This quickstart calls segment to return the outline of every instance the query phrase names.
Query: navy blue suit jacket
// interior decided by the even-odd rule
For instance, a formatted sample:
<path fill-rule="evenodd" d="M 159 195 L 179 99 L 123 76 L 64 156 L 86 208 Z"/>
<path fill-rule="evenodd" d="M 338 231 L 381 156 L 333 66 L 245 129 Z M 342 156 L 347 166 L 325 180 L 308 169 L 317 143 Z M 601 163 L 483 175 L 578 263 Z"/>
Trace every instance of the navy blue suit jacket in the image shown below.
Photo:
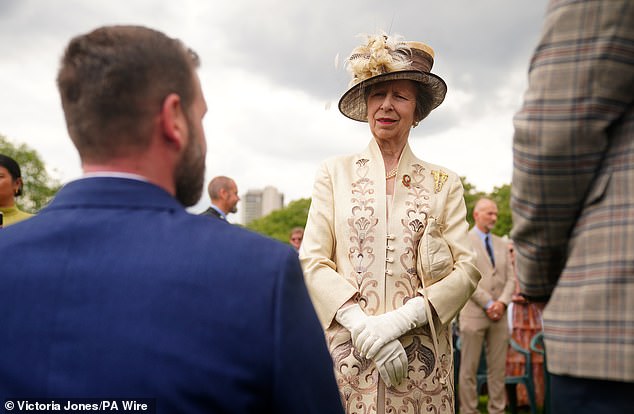
<path fill-rule="evenodd" d="M 0 231 L 0 400 L 19 397 L 107 397 L 155 398 L 158 413 L 343 413 L 324 337 L 305 287 L 296 252 L 282 244 L 221 221 L 187 213 L 177 201 L 159 187 L 140 181 L 117 178 L 90 178 L 73 181 L 60 190 L 52 204 L 30 219 Z"/>

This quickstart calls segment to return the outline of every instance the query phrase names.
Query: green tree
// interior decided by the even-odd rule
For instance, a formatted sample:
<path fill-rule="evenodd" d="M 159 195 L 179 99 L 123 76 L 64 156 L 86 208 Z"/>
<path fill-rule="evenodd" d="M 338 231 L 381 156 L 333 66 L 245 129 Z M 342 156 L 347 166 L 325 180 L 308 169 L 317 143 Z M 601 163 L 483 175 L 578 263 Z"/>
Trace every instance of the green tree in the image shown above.
<path fill-rule="evenodd" d="M 466 177 L 461 177 L 462 182 L 464 190 L 464 196 L 465 202 L 467 209 L 467 220 L 469 224 L 469 228 L 473 227 L 474 223 L 473 214 L 473 210 L 476 202 L 481 198 L 486 196 L 486 193 L 476 190 L 475 186 L 467 181 Z"/>
<path fill-rule="evenodd" d="M 512 218 L 510 204 L 511 184 L 506 184 L 499 187 L 495 187 L 489 195 L 489 198 L 496 202 L 498 209 L 498 219 L 495 228 L 493 229 L 493 233 L 500 236 L 509 235 L 512 227 Z"/>
<path fill-rule="evenodd" d="M 44 163 L 36 151 L 24 144 L 15 145 L 4 136 L 0 134 L 0 153 L 7 155 L 16 160 L 20 167 L 24 184 L 24 194 L 17 198 L 17 203 L 20 208 L 28 212 L 35 213 L 45 206 L 57 192 L 61 186 L 59 182 L 51 177 L 46 170 Z"/>
<path fill-rule="evenodd" d="M 290 230 L 295 227 L 305 227 L 311 200 L 308 198 L 303 198 L 291 202 L 285 207 L 281 209 L 273 211 L 268 215 L 252 221 L 246 225 L 247 228 L 262 234 L 276 239 L 288 244 Z"/>

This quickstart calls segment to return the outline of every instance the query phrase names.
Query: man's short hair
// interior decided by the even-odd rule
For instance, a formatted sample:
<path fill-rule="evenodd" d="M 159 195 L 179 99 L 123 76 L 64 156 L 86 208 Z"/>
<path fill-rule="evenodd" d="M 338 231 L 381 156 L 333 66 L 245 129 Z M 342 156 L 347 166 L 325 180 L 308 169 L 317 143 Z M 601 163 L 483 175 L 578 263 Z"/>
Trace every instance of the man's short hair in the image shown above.
<path fill-rule="evenodd" d="M 235 182 L 231 178 L 224 176 L 217 176 L 212 179 L 209 183 L 208 188 L 208 192 L 211 200 L 215 200 L 219 199 L 220 195 L 220 191 L 223 189 L 227 191 L 231 188 L 229 187 Z"/>
<path fill-rule="evenodd" d="M 304 234 L 304 228 L 302 227 L 296 227 L 292 228 L 289 234 L 289 237 L 295 234 Z"/>
<path fill-rule="evenodd" d="M 487 197 L 480 197 L 476 202 L 474 206 L 474 212 L 476 211 L 480 212 L 484 207 L 483 206 L 488 204 L 492 204 L 496 206 L 497 208 L 497 205 L 494 200 L 491 199 Z"/>
<path fill-rule="evenodd" d="M 69 134 L 83 160 L 102 162 L 121 155 L 130 155 L 147 148 L 149 144 L 153 119 L 160 111 L 165 98 L 172 93 L 178 94 L 185 110 L 190 108 L 195 98 L 194 70 L 200 64 L 196 53 L 184 46 L 180 40 L 170 38 L 158 31 L 139 26 L 106 26 L 72 39 L 68 45 L 62 58 L 57 80 Z"/>

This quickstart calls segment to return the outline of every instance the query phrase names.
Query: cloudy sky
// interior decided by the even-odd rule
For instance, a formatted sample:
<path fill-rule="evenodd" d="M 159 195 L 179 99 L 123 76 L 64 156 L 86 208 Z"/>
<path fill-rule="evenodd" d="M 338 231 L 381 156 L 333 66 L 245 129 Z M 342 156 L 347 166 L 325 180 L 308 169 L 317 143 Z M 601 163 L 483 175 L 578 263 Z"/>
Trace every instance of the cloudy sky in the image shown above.
<path fill-rule="evenodd" d="M 52 175 L 64 183 L 81 175 L 79 160 L 67 135 L 55 83 L 56 72 L 62 51 L 70 38 L 105 24 L 136 24 L 149 26 L 181 39 L 202 57 L 200 75 L 209 110 L 204 122 L 208 145 L 206 180 L 218 174 L 234 177 L 241 193 L 272 184 L 285 194 L 286 202 L 310 196 L 315 171 L 320 161 L 335 155 L 352 153 L 364 148 L 370 140 L 368 125 L 346 119 L 337 110 L 338 99 L 347 88 L 349 76 L 341 63 L 360 41 L 359 34 L 383 31 L 430 44 L 437 52 L 433 71 L 448 83 L 447 100 L 410 134 L 410 145 L 420 158 L 443 165 L 463 175 L 480 190 L 488 191 L 511 180 L 512 117 L 520 105 L 526 83 L 528 63 L 539 35 L 547 0 L 514 1 L 502 0 L 233 0 L 225 2 L 214 0 L 0 0 L 0 133 L 16 144 L 25 143 L 40 153 Z M 205 194 L 193 211 L 202 211 L 210 204 Z"/>

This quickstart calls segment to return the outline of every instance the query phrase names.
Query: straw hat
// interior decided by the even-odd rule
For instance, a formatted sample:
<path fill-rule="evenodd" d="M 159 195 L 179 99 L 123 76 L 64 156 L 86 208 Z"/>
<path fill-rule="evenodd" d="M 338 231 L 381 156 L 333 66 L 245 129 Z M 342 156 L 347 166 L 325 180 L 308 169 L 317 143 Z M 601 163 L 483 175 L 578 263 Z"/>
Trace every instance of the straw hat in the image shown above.
<path fill-rule="evenodd" d="M 447 89 L 445 82 L 438 76 L 430 72 L 434 59 L 434 52 L 432 48 L 422 42 L 402 41 L 396 36 L 391 37 L 383 33 L 378 35 L 368 36 L 366 43 L 354 49 L 347 61 L 347 68 L 353 75 L 349 90 L 342 96 L 339 102 L 339 109 L 346 117 L 363 122 L 367 122 L 366 92 L 370 86 L 386 81 L 405 79 L 414 81 L 419 84 L 417 100 L 417 109 L 420 121 L 443 102 Z"/>

